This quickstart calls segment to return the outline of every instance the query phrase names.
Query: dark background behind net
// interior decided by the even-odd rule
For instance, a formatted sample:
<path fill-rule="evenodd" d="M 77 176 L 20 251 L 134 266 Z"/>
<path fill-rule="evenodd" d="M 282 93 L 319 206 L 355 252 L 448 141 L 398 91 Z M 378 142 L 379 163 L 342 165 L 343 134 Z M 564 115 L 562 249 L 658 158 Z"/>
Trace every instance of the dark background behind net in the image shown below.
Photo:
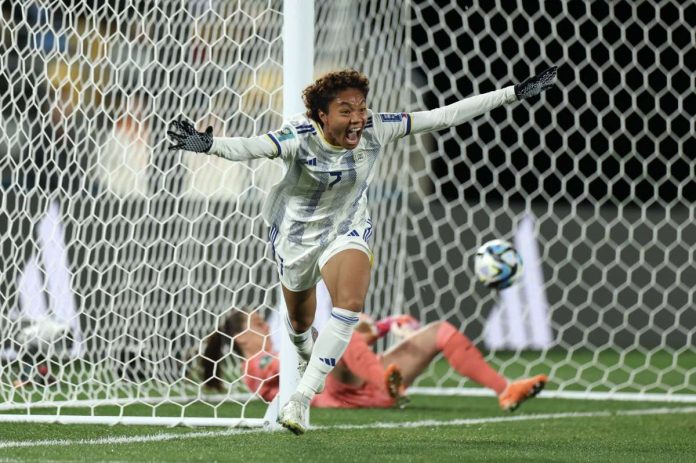
<path fill-rule="evenodd" d="M 414 2 L 412 35 L 413 95 L 429 108 L 450 104 L 464 97 L 514 84 L 552 65 L 559 65 L 558 85 L 537 99 L 495 110 L 469 124 L 440 132 L 433 140 L 434 150 L 423 152 L 430 169 L 424 189 L 421 175 L 410 176 L 415 193 L 410 199 L 406 295 L 410 310 L 432 320 L 444 313 L 452 320 L 466 320 L 465 332 L 477 338 L 495 298 L 473 283 L 473 255 L 477 246 L 493 237 L 512 239 L 516 225 L 525 215 L 535 215 L 554 333 L 558 346 L 583 345 L 589 348 L 668 345 L 677 348 L 690 344 L 696 325 L 694 253 L 696 238 L 694 215 L 696 196 L 695 82 L 696 52 L 693 47 L 696 4 L 683 2 L 469 2 Z"/>
<path fill-rule="evenodd" d="M 422 89 L 429 104 L 453 103 L 462 97 L 519 82 L 551 65 L 559 65 L 559 87 L 542 96 L 546 104 L 519 104 L 510 111 L 494 111 L 488 121 L 456 128 L 461 139 L 476 141 L 463 146 L 453 139 L 445 142 L 442 160 L 434 161 L 434 171 L 446 181 L 442 188 L 448 199 L 475 198 L 488 186 L 496 187 L 482 199 L 547 200 L 556 196 L 563 201 L 664 207 L 664 203 L 693 203 L 696 199 L 696 141 L 694 137 L 696 51 L 693 47 L 696 6 L 688 2 L 564 2 L 508 2 L 479 2 L 462 17 L 456 8 L 444 13 L 444 28 L 434 35 L 434 44 L 425 32 L 442 23 L 443 13 L 452 2 L 421 2 L 412 33 L 415 52 L 428 66 L 423 71 L 433 76 L 434 87 Z M 460 50 L 477 50 L 478 56 L 462 60 Z M 530 157 L 529 149 L 540 146 L 544 149 Z M 443 92 L 455 90 L 456 96 L 441 98 Z M 675 3 L 688 5 L 682 16 Z M 485 165 L 473 170 L 470 166 L 485 159 Z M 464 78 L 452 79 L 451 75 L 463 71 Z M 494 149 L 483 149 L 488 142 L 496 145 Z M 467 163 L 454 161 L 464 155 Z M 456 165 L 448 172 L 447 163 Z M 501 127 L 496 139 L 495 126 Z"/>

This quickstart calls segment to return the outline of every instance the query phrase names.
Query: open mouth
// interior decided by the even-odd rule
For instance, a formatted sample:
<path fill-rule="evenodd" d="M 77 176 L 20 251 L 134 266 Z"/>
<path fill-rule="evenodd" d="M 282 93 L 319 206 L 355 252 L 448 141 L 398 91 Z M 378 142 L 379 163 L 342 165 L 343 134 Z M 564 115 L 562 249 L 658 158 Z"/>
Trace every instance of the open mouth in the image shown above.
<path fill-rule="evenodd" d="M 362 129 L 361 127 L 353 127 L 355 128 L 350 128 L 346 133 L 345 137 L 349 144 L 357 144 L 359 140 L 361 135 Z"/>

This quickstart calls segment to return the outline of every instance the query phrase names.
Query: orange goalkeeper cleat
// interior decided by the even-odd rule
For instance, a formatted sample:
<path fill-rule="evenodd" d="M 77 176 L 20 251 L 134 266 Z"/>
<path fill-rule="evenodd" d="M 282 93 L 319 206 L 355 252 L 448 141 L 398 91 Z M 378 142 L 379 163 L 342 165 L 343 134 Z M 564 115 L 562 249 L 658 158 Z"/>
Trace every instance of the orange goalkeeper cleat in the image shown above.
<path fill-rule="evenodd" d="M 397 398 L 399 394 L 402 383 L 402 375 L 400 370 L 397 365 L 392 363 L 385 368 L 385 380 L 387 391 L 390 397 Z"/>
<path fill-rule="evenodd" d="M 545 375 L 538 375 L 531 378 L 518 380 L 510 383 L 499 397 L 499 403 L 502 410 L 512 412 L 516 410 L 525 400 L 535 397 L 545 386 L 549 378 Z"/>
<path fill-rule="evenodd" d="M 395 407 L 403 408 L 409 401 L 405 391 L 406 389 L 403 383 L 403 377 L 399 367 L 395 364 L 389 364 L 385 370 L 385 381 L 388 393 L 391 397 L 395 399 Z"/>

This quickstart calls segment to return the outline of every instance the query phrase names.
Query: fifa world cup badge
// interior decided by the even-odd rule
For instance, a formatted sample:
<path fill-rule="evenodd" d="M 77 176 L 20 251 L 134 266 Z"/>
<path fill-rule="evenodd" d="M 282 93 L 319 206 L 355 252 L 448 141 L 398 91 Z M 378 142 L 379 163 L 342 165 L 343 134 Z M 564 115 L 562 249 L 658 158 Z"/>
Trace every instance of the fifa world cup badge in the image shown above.
<path fill-rule="evenodd" d="M 366 154 L 364 150 L 357 150 L 353 152 L 354 162 L 359 163 L 363 162 L 366 158 Z"/>

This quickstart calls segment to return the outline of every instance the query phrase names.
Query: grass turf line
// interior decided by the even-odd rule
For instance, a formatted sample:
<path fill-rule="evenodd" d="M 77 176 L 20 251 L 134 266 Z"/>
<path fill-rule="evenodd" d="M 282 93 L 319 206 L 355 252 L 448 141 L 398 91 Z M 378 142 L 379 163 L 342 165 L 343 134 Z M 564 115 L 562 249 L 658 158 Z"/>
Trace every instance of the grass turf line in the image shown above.
<path fill-rule="evenodd" d="M 478 460 L 503 461 L 533 459 L 537 461 L 667 461 L 671 462 L 691 461 L 696 449 L 692 436 L 696 431 L 696 418 L 691 407 L 664 407 L 655 412 L 653 404 L 573 401 L 551 399 L 526 403 L 521 414 L 503 415 L 495 408 L 495 399 L 425 397 L 417 396 L 407 410 L 312 410 L 312 420 L 317 429 L 299 438 L 286 432 L 275 433 L 249 432 L 237 434 L 235 430 L 192 431 L 184 427 L 160 432 L 161 428 L 138 426 L 80 426 L 0 424 L 0 434 L 4 439 L 20 442 L 63 440 L 103 440 L 90 445 L 71 445 L 0 449 L 0 459 L 31 461 L 97 460 L 112 461 L 280 461 L 301 458 L 306 461 L 325 461 L 329 454 L 333 461 L 427 461 Z M 404 427 L 409 421 L 421 421 L 424 427 Z M 388 427 L 375 427 L 374 422 L 390 421 Z M 668 413 L 663 415 L 640 415 L 640 413 Z"/>

